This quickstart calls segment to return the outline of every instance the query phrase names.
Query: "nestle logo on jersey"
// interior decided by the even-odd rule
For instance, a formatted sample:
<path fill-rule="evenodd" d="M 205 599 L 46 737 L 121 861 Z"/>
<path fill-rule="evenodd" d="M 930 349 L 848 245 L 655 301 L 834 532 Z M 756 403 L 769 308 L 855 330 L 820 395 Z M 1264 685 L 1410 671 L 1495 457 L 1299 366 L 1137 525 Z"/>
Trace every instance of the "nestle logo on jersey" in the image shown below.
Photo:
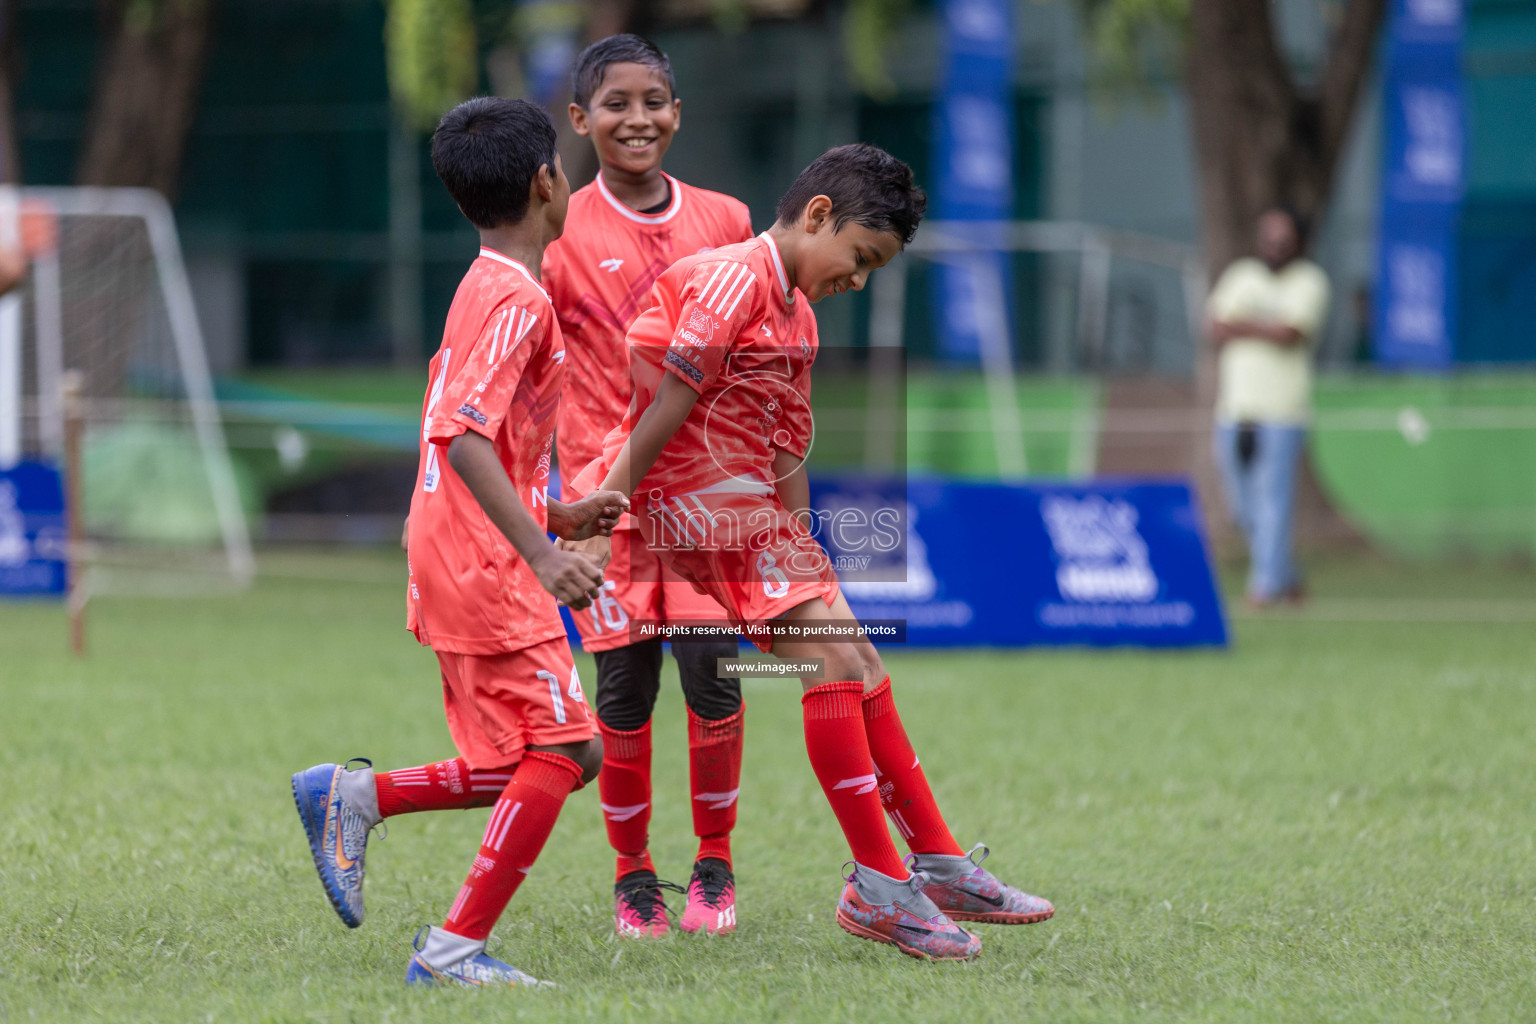
<path fill-rule="evenodd" d="M 704 341 L 695 344 L 703 344 L 712 340 L 716 325 L 715 321 L 706 311 L 696 308 L 690 315 L 686 325 L 686 329 L 701 337 Z"/>
<path fill-rule="evenodd" d="M 667 351 L 666 362 L 675 367 L 691 380 L 698 384 L 702 384 L 704 377 L 703 372 L 683 356 L 674 351 Z"/>
<path fill-rule="evenodd" d="M 464 403 L 458 410 L 458 414 L 465 416 L 473 420 L 478 424 L 482 426 L 487 425 L 487 418 L 483 412 L 468 403 Z"/>

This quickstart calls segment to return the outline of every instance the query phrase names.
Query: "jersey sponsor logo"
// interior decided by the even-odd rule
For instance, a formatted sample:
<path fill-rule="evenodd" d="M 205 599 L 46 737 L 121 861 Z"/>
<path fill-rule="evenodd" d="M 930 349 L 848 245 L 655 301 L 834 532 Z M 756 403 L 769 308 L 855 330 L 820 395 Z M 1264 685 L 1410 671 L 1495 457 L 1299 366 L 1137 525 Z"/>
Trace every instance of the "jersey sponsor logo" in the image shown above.
<path fill-rule="evenodd" d="M 486 425 L 488 421 L 485 414 L 470 404 L 464 403 L 458 410 L 458 414 L 469 418 L 482 426 Z"/>
<path fill-rule="evenodd" d="M 704 378 L 703 372 L 685 357 L 675 351 L 669 350 L 666 357 L 666 362 L 675 367 L 696 384 L 702 385 Z"/>
<path fill-rule="evenodd" d="M 599 262 L 598 267 L 612 273 L 617 273 L 624 261 L 622 258 L 609 258 Z"/>
<path fill-rule="evenodd" d="M 689 339 L 697 346 L 701 346 L 713 340 L 715 329 L 717 325 L 713 317 L 702 309 L 696 308 L 690 313 L 685 329 L 694 333 L 701 340 Z"/>

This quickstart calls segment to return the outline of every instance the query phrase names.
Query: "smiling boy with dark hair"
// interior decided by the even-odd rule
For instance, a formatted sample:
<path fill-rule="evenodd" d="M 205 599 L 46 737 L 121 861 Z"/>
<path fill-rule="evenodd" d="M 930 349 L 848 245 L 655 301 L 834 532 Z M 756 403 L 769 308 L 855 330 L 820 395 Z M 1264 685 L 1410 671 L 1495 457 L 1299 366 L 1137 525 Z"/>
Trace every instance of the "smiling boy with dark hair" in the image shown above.
<path fill-rule="evenodd" d="M 446 719 L 460 757 L 376 775 L 370 761 L 320 764 L 292 776 L 293 795 L 327 896 L 348 927 L 362 924 L 364 863 L 370 830 L 388 816 L 419 811 L 494 807 L 472 868 L 441 926 L 429 927 L 407 967 L 406 982 L 473 986 L 535 984 L 536 980 L 484 952 L 490 932 L 542 849 L 569 793 L 597 774 L 603 753 L 585 703 L 556 602 L 582 607 L 602 584 L 601 567 L 582 555 L 553 546 L 545 531 L 570 539 L 610 531 L 627 504 L 621 496 L 597 493 L 577 503 L 548 498 L 549 457 L 566 353 L 554 312 L 538 278 L 544 249 L 563 230 L 570 191 L 555 150 L 555 130 L 546 112 L 521 100 L 477 97 L 447 112 L 432 137 L 433 166 L 463 213 L 479 229 L 481 246 L 453 298 L 439 350 L 431 361 L 422 414 L 419 467 L 408 522 L 408 628 L 437 655 Z"/>
<path fill-rule="evenodd" d="M 575 130 L 592 141 L 601 165 L 596 181 L 572 194 L 567 232 L 545 257 L 546 280 L 567 342 L 569 378 L 557 431 L 559 465 L 572 474 L 600 454 L 603 439 L 623 418 L 633 393 L 625 335 L 656 278 L 678 259 L 752 237 L 747 207 L 733 198 L 687 185 L 662 171 L 662 160 L 682 119 L 667 55 L 637 35 L 618 35 L 593 43 L 576 58 L 569 115 Z M 673 639 L 672 649 L 688 708 L 691 806 L 698 847 L 680 926 L 685 931 L 730 932 L 737 922 L 730 838 L 736 820 L 744 720 L 739 680 L 716 676 L 717 659 L 736 655 L 738 644 L 728 632 L 696 628 L 702 623 L 728 624 L 724 610 L 664 566 L 629 519 L 615 536 L 612 562 L 601 592 L 590 608 L 573 616 L 585 649 L 594 654 L 598 676 L 595 703 L 606 757 L 598 783 L 607 833 L 616 854 L 615 930 L 624 937 L 654 937 L 670 930 L 661 889 L 648 848 L 651 813 L 651 718 L 659 690 L 663 639 L 637 636 L 640 622 L 687 623 L 705 636 Z"/>
<path fill-rule="evenodd" d="M 874 647 L 860 632 L 828 558 L 801 520 L 810 436 L 810 372 L 819 342 L 810 302 L 863 287 L 871 273 L 895 257 L 913 236 L 927 204 L 907 165 L 872 145 L 848 145 L 826 152 L 803 171 L 779 203 L 777 223 L 752 240 L 681 260 L 658 279 L 629 333 L 636 385 L 630 413 L 604 441 L 603 452 L 571 485 L 576 494 L 600 488 L 630 496 L 647 543 L 672 569 L 713 596 L 762 649 L 794 662 L 820 662 L 824 670 L 802 674 L 804 735 L 812 766 L 850 846 L 855 866 L 837 907 L 836 920 L 845 930 L 921 958 L 968 959 L 978 954 L 981 942 L 954 920 L 1022 925 L 1052 916 L 1051 903 L 999 882 L 959 847 L 946 825 L 893 702 L 889 677 Z M 881 809 L 890 813 L 912 853 L 910 871 L 891 840 Z M 609 543 L 596 538 L 574 545 L 602 560 Z M 857 639 L 822 640 L 833 630 Z"/>

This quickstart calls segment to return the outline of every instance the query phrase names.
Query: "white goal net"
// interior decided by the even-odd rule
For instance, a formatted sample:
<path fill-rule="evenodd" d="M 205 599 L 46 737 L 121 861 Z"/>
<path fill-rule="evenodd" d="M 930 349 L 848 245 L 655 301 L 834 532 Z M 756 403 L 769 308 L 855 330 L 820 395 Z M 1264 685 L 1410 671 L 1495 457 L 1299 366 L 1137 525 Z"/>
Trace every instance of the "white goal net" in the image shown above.
<path fill-rule="evenodd" d="M 23 188 L 0 198 L 0 219 L 10 219 L 7 234 L 25 236 L 33 256 L 30 280 L 9 299 L 13 312 L 0 311 L 0 359 L 14 368 L 0 374 L 0 450 L 0 462 L 24 455 L 61 463 L 65 433 L 62 385 L 67 370 L 79 376 L 83 421 L 80 486 L 88 585 L 92 592 L 181 591 L 245 586 L 253 575 L 252 551 L 239 480 L 229 455 L 171 211 L 159 193 L 140 189 Z"/>

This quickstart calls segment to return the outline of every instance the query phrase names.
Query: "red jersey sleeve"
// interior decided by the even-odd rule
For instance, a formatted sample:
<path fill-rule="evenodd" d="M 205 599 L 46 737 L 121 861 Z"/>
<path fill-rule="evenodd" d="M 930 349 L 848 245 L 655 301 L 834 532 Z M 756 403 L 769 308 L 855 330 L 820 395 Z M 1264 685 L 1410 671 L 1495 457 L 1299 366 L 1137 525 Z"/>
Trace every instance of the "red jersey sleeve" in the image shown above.
<path fill-rule="evenodd" d="M 746 264 L 730 260 L 704 260 L 692 269 L 679 292 L 680 308 L 668 349 L 663 360 L 664 367 L 701 394 L 714 384 L 737 337 L 754 318 L 763 294 L 763 284 Z"/>
<path fill-rule="evenodd" d="M 427 441 L 446 446 L 454 437 L 471 430 L 494 441 L 512 404 L 513 397 L 531 356 L 544 340 L 547 330 L 540 312 L 521 306 L 508 304 L 493 312 L 474 344 L 465 363 L 457 375 L 447 383 L 427 428 Z"/>

